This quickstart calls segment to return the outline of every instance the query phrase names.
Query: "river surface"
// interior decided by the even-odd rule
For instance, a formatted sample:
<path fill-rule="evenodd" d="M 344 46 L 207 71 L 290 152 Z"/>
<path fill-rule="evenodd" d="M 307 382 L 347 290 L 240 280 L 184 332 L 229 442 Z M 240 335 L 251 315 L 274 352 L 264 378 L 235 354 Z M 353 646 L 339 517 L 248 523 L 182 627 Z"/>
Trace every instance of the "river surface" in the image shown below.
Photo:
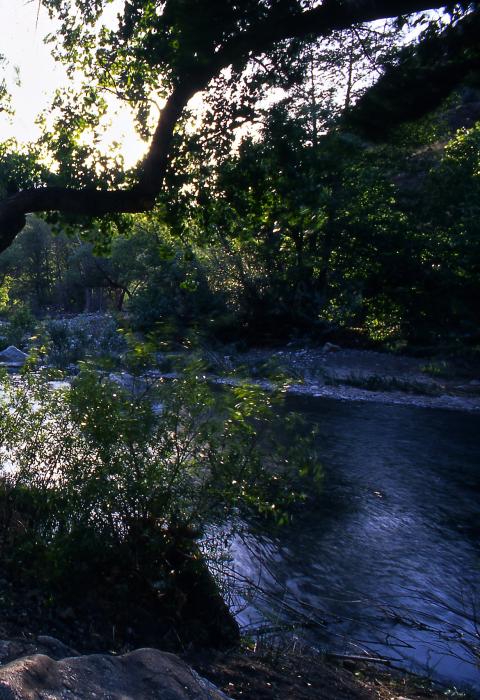
<path fill-rule="evenodd" d="M 288 408 L 301 412 L 309 422 L 319 425 L 318 447 L 325 474 L 324 493 L 314 511 L 273 535 L 253 531 L 234 545 L 234 564 L 238 573 L 253 582 L 250 592 L 239 598 L 246 601 L 237 618 L 246 630 L 308 622 L 298 627 L 296 634 L 319 648 L 358 655 L 367 649 L 377 655 L 395 659 L 395 664 L 457 684 L 469 683 L 480 688 L 480 673 L 470 649 L 480 646 L 479 630 L 475 630 L 476 605 L 480 616 L 480 415 L 407 406 L 343 402 L 322 398 L 289 396 Z"/>

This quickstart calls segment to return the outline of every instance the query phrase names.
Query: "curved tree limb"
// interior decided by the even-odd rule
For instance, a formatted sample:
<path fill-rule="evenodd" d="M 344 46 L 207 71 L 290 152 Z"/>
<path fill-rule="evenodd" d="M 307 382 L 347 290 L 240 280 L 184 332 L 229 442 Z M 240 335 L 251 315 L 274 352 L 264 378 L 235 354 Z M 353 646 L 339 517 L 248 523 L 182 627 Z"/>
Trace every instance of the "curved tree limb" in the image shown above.
<path fill-rule="evenodd" d="M 335 30 L 346 29 L 352 25 L 405 14 L 444 7 L 444 0 L 325 0 L 319 7 L 293 15 L 274 14 L 226 43 L 224 47 L 212 56 L 208 64 L 192 68 L 189 74 L 180 77 L 163 110 L 152 140 L 149 152 L 139 169 L 138 185 L 128 190 L 108 191 L 104 190 L 46 187 L 29 189 L 5 199 L 0 205 L 0 252 L 9 246 L 25 224 L 25 214 L 30 213 L 48 211 L 94 216 L 122 212 L 143 212 L 153 209 L 155 197 L 161 190 L 170 156 L 174 129 L 188 101 L 199 91 L 205 89 L 210 81 L 224 68 L 231 64 L 265 52 L 273 45 L 283 40 L 313 36 L 326 36 Z"/>

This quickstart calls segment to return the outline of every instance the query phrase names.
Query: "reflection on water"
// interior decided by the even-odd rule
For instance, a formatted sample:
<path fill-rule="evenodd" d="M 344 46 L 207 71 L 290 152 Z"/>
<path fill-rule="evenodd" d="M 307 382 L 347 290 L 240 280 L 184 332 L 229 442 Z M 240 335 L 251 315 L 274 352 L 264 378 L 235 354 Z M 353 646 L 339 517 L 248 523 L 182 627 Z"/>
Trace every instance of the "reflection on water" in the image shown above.
<path fill-rule="evenodd" d="M 480 604 L 479 572 L 480 566 L 480 416 L 403 406 L 343 403 L 325 399 L 289 397 L 289 408 L 301 411 L 309 421 L 319 423 L 319 449 L 326 473 L 325 491 L 317 510 L 274 537 L 252 535 L 235 546 L 236 569 L 264 590 L 239 615 L 240 623 L 258 625 L 268 616 L 270 623 L 298 620 L 301 616 L 312 623 L 302 634 L 321 647 L 332 647 L 355 654 L 366 647 L 418 670 L 428 670 L 436 676 L 480 685 L 480 677 L 470 650 L 480 642 L 474 624 L 475 603 Z M 274 600 L 280 596 L 286 606 L 275 610 Z M 358 640 L 358 647 L 346 646 L 346 639 Z"/>

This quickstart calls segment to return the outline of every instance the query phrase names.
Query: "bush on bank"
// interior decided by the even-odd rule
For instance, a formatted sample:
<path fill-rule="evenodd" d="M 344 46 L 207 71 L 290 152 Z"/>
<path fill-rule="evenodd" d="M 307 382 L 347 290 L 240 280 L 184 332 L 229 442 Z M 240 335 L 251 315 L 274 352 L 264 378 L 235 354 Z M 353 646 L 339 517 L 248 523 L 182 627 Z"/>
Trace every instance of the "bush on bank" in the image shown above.
<path fill-rule="evenodd" d="M 231 515 L 249 511 L 272 515 L 279 521 L 287 520 L 290 504 L 305 498 L 312 481 L 318 484 L 321 474 L 305 438 L 297 438 L 292 447 L 278 441 L 280 416 L 275 398 L 250 385 L 214 392 L 202 377 L 200 365 L 190 367 L 177 379 L 148 386 L 142 382 L 129 392 L 85 364 L 73 383 L 53 388 L 44 377 L 27 372 L 20 380 L 4 376 L 1 381 L 0 446 L 0 560 L 4 571 L 20 587 L 36 586 L 51 606 L 86 606 L 117 626 L 119 639 L 132 624 L 143 627 L 149 640 L 174 633 L 180 640 L 214 644 L 230 643 L 237 632 L 201 556 L 198 542 L 207 528 L 215 526 L 220 534 Z"/>

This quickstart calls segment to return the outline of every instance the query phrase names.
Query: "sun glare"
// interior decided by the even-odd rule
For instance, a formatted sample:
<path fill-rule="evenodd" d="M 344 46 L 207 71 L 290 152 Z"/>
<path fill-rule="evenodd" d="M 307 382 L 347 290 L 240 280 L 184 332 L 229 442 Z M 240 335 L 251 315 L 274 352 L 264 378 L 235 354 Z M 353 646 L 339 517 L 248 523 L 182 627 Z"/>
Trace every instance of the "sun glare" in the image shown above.
<path fill-rule="evenodd" d="M 12 138 L 23 144 L 36 141 L 40 135 L 40 128 L 36 121 L 39 115 L 48 109 L 55 91 L 68 83 L 64 66 L 55 62 L 51 55 L 49 46 L 44 44 L 43 39 L 48 33 L 55 33 L 56 29 L 55 25 L 49 18 L 45 10 L 38 6 L 38 2 L 26 2 L 22 0 L 0 0 L 0 25 L 2 29 L 2 40 L 0 51 L 6 60 L 3 70 L 3 75 L 12 98 L 13 116 L 0 112 L 0 142 Z M 115 142 L 120 144 L 126 167 L 132 167 L 145 153 L 148 146 L 139 137 L 135 131 L 131 109 L 126 105 L 116 103 L 113 107 L 112 121 L 102 142 L 105 152 Z M 110 13 L 110 19 L 114 22 L 114 14 Z"/>

